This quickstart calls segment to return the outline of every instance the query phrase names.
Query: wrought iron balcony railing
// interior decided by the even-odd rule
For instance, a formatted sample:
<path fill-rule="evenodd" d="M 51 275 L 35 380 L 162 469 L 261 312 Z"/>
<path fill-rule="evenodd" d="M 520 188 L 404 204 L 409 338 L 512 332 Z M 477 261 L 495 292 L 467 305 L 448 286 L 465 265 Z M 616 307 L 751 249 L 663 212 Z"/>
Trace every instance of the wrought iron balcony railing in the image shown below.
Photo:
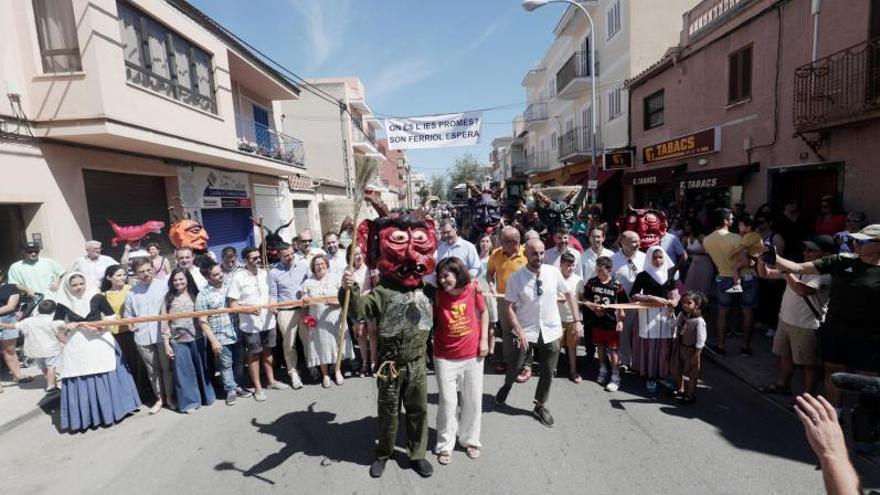
<path fill-rule="evenodd" d="M 570 82 L 576 78 L 591 77 L 590 53 L 587 51 L 576 51 L 556 74 L 557 82 L 556 84 L 558 92 L 563 92 Z"/>
<path fill-rule="evenodd" d="M 558 157 L 560 160 L 577 155 L 588 154 L 592 151 L 592 137 L 590 127 L 577 126 L 568 131 L 558 138 Z"/>
<path fill-rule="evenodd" d="M 800 131 L 806 131 L 848 123 L 880 115 L 880 36 L 850 47 L 795 69 L 793 119 L 795 128 Z"/>
<path fill-rule="evenodd" d="M 546 121 L 548 117 L 547 110 L 547 106 L 545 101 L 537 101 L 529 104 L 523 114 L 524 121 L 528 123 Z"/>
<path fill-rule="evenodd" d="M 302 141 L 282 133 L 278 132 L 267 125 L 255 122 L 239 114 L 236 114 L 236 128 L 238 140 L 238 150 L 251 153 L 300 167 L 304 166 L 304 149 Z"/>

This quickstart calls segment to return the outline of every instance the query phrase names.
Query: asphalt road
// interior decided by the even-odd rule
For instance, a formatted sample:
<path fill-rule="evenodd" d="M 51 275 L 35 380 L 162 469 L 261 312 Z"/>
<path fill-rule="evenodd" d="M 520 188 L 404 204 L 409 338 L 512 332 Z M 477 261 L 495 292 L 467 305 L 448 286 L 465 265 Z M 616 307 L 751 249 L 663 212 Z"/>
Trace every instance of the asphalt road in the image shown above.
<path fill-rule="evenodd" d="M 549 405 L 558 423 L 552 430 L 541 425 L 529 415 L 536 380 L 514 387 L 506 407 L 495 407 L 492 398 L 502 379 L 497 375 L 486 375 L 482 437 L 483 456 L 473 461 L 457 450 L 450 466 L 439 466 L 432 454 L 435 476 L 424 480 L 407 468 L 403 450 L 378 481 L 368 477 L 375 432 L 375 385 L 370 378 L 349 378 L 343 386 L 326 390 L 315 384 L 298 391 L 271 391 L 265 404 L 245 399 L 232 408 L 218 402 L 189 416 L 166 410 L 156 416 L 136 414 L 115 427 L 78 434 L 60 434 L 52 414 L 41 415 L 0 434 L 0 490 L 5 494 L 65 494 L 286 493 L 290 494 L 369 493 L 594 493 L 617 494 L 642 493 L 823 493 L 822 479 L 797 419 L 713 365 L 707 363 L 696 406 L 677 406 L 665 397 L 655 401 L 645 396 L 643 381 L 627 376 L 620 391 L 611 395 L 590 381 L 575 385 L 560 377 L 554 382 Z M 880 471 L 873 463 L 857 462 L 865 486 L 880 486 Z M 431 411 L 431 441 L 433 446 L 437 394 L 433 376 L 429 376 Z"/>

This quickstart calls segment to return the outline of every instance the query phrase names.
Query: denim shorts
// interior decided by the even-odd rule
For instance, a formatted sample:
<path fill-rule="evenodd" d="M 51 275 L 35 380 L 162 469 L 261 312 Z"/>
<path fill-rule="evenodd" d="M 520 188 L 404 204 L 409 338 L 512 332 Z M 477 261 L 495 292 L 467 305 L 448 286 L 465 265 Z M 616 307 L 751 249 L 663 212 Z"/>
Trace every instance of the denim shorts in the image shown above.
<path fill-rule="evenodd" d="M 34 358 L 34 363 L 39 369 L 44 370 L 48 368 L 56 368 L 60 355 L 44 358 Z"/>
<path fill-rule="evenodd" d="M 0 333 L 0 340 L 4 341 L 7 340 L 14 340 L 18 338 L 20 334 L 20 331 L 16 329 L 3 329 Z M 14 314 L 4 316 L 0 316 L 0 322 L 9 324 L 13 324 L 17 322 Z"/>
<path fill-rule="evenodd" d="M 725 291 L 734 285 L 733 277 L 726 277 L 716 276 L 715 280 L 716 296 L 719 307 L 724 308 L 740 307 L 753 308 L 758 306 L 758 295 L 757 280 L 754 275 L 747 275 L 742 277 L 741 284 L 743 292 L 738 294 L 730 294 Z"/>

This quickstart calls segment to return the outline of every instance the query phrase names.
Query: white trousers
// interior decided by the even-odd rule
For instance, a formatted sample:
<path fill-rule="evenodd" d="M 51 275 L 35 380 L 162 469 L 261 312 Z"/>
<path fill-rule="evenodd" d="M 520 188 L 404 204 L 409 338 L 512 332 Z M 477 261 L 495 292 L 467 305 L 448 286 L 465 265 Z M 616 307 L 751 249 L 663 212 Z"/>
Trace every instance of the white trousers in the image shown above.
<path fill-rule="evenodd" d="M 437 420 L 437 441 L 435 453 L 452 452 L 455 446 L 456 435 L 462 446 L 481 447 L 480 440 L 483 370 L 483 359 L 475 357 L 470 359 L 458 360 L 448 360 L 435 357 L 435 375 L 438 383 L 439 401 Z M 457 411 L 459 390 L 461 394 L 460 415 Z"/>

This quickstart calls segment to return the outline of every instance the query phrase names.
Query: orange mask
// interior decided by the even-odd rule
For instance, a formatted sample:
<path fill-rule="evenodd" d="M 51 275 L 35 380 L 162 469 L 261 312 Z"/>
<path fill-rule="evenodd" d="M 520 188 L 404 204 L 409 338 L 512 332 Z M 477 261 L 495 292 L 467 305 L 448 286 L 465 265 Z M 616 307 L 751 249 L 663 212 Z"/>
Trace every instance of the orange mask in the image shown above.
<path fill-rule="evenodd" d="M 202 225 L 193 220 L 187 219 L 178 222 L 172 225 L 169 231 L 169 237 L 173 245 L 177 248 L 189 248 L 195 251 L 201 252 L 206 250 L 209 237 L 207 232 Z"/>

